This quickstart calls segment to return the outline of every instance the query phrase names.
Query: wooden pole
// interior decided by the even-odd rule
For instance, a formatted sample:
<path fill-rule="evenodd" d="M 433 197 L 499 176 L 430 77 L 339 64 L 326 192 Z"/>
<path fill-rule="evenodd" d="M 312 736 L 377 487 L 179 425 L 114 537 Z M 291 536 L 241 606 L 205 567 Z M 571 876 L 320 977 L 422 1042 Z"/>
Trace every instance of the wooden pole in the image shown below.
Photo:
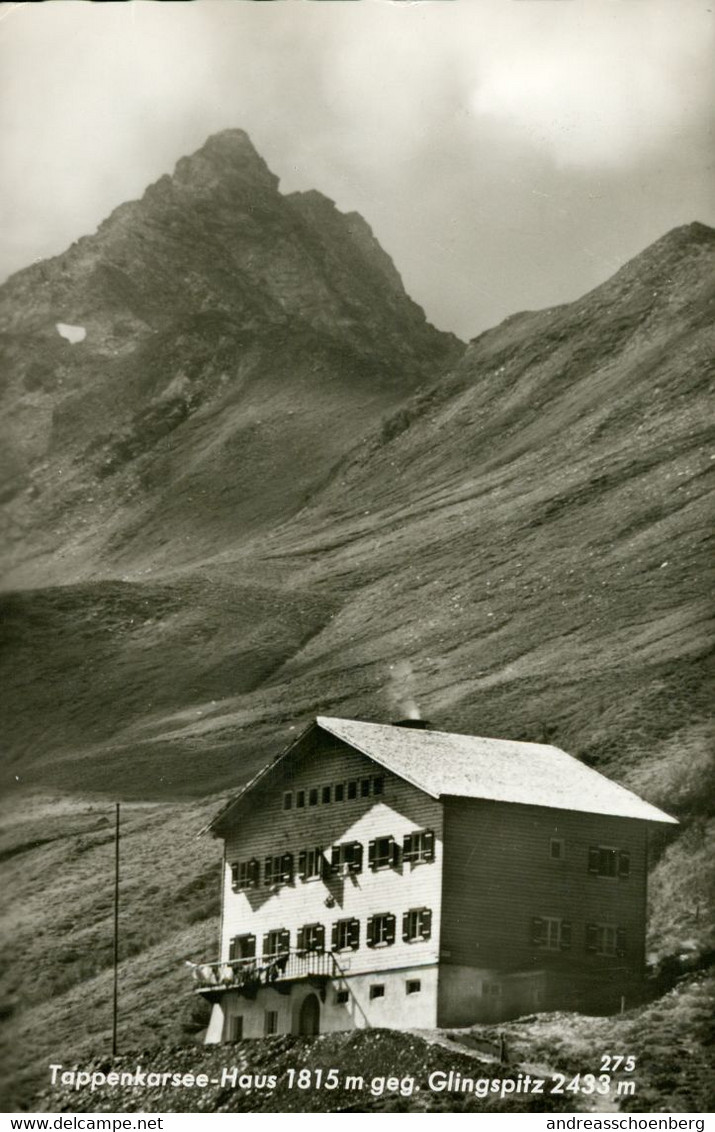
<path fill-rule="evenodd" d="M 118 989 L 118 952 L 119 930 L 119 861 L 120 827 L 120 804 L 116 803 L 115 841 L 115 871 L 114 894 L 114 932 L 113 955 L 113 1009 L 112 1032 L 112 1055 L 117 1056 Z"/>

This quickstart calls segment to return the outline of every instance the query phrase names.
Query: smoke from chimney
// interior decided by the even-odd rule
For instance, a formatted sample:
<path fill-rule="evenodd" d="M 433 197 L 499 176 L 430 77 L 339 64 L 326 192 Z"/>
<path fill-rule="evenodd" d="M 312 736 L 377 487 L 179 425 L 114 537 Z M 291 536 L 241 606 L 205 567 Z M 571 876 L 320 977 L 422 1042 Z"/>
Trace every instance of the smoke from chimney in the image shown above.
<path fill-rule="evenodd" d="M 416 721 L 421 719 L 421 713 L 415 697 L 415 683 L 413 667 L 409 660 L 401 660 L 390 664 L 388 694 L 391 715 L 396 718 Z"/>

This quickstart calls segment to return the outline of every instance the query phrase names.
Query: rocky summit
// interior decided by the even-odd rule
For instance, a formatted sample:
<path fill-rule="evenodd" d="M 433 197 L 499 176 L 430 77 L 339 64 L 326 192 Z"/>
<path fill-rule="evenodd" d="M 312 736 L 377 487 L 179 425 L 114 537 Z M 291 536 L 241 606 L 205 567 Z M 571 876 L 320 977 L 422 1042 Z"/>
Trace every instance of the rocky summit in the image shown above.
<path fill-rule="evenodd" d="M 440 729 L 557 743 L 682 819 L 680 837 L 654 847 L 650 946 L 655 955 L 703 957 L 712 943 L 707 856 L 715 828 L 711 814 L 712 526 L 708 492 L 715 452 L 711 423 L 715 232 L 696 222 L 667 234 L 597 289 L 563 307 L 516 314 L 466 345 L 430 326 L 362 217 L 342 213 L 318 192 L 285 195 L 245 134 L 233 129 L 217 136 L 62 255 L 18 273 L 1 288 L 4 591 L 2 595 L 5 780 L 16 810 L 6 857 L 10 892 L 31 901 L 10 948 L 16 973 L 38 963 L 45 929 L 54 934 L 56 1000 L 45 979 L 40 991 L 58 1018 L 110 959 L 100 947 L 91 973 L 81 960 L 87 939 L 103 932 L 109 909 L 75 859 L 102 861 L 109 835 L 71 807 L 110 795 L 133 800 L 139 862 L 163 845 L 166 884 L 148 896 L 138 863 L 127 918 L 145 971 L 214 938 L 215 895 L 209 848 L 188 856 L 178 831 L 194 828 L 200 798 L 237 787 L 317 713 L 383 720 L 411 698 Z M 22 1015 L 20 1043 L 37 1043 L 48 1022 L 28 980 L 11 974 L 5 991 Z M 50 890 L 59 859 L 83 917 L 63 920 Z M 180 994 L 181 971 L 162 975 L 156 994 Z"/>

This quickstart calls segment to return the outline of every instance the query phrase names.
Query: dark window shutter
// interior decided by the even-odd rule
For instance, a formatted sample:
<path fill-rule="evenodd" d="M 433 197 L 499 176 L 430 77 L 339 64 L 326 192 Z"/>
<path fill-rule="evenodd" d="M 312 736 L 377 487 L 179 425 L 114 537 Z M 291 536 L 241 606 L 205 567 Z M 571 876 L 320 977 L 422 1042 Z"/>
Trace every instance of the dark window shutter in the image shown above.
<path fill-rule="evenodd" d="M 297 930 L 296 941 L 296 947 L 298 951 L 303 951 L 305 948 L 305 929 L 306 928 L 302 927 Z"/>
<path fill-rule="evenodd" d="M 374 917 L 370 916 L 367 920 L 366 927 L 366 943 L 368 947 L 374 947 Z"/>
<path fill-rule="evenodd" d="M 421 925 L 422 929 L 421 934 L 423 939 L 429 939 L 431 935 L 431 929 L 432 913 L 430 909 L 425 908 L 422 912 L 421 921 Z"/>
<path fill-rule="evenodd" d="M 531 922 L 531 941 L 535 944 L 542 944 L 544 941 L 544 920 L 539 917 L 534 917 Z"/>
<path fill-rule="evenodd" d="M 590 847 L 588 853 L 588 873 L 597 874 L 599 873 L 600 859 L 600 851 L 598 847 Z"/>
<path fill-rule="evenodd" d="M 279 950 L 282 952 L 288 952 L 290 948 L 290 930 L 282 930 L 280 934 L 279 943 Z"/>
<path fill-rule="evenodd" d="M 404 912 L 402 918 L 402 937 L 403 941 L 408 942 L 410 941 L 409 928 L 410 916 L 409 912 Z"/>
<path fill-rule="evenodd" d="M 231 863 L 231 872 L 232 884 L 235 888 L 239 883 L 239 867 L 237 863 Z"/>
<path fill-rule="evenodd" d="M 314 936 L 316 944 L 316 950 L 323 952 L 325 948 L 325 929 L 323 924 L 316 924 L 315 929 Z"/>
<path fill-rule="evenodd" d="M 238 939 L 235 937 L 230 940 L 229 953 L 229 961 L 236 961 L 239 957 L 239 946 Z"/>
<path fill-rule="evenodd" d="M 330 872 L 337 874 L 339 872 L 340 864 L 340 850 L 339 846 L 332 847 L 331 856 Z"/>
<path fill-rule="evenodd" d="M 338 945 L 338 926 L 337 922 L 332 924 L 331 933 L 331 950 L 336 950 Z"/>
<path fill-rule="evenodd" d="M 585 935 L 585 950 L 591 952 L 596 952 L 598 949 L 598 926 L 594 924 L 586 924 Z"/>
<path fill-rule="evenodd" d="M 561 921 L 560 940 L 560 946 L 561 950 L 567 950 L 571 948 L 572 940 L 572 924 L 568 921 Z"/>
<path fill-rule="evenodd" d="M 403 860 L 408 861 L 412 860 L 412 835 L 408 834 L 404 836 L 403 843 Z"/>
<path fill-rule="evenodd" d="M 433 830 L 426 830 L 424 834 L 424 847 L 425 859 L 430 861 L 434 859 L 434 852 L 435 836 Z"/>
<path fill-rule="evenodd" d="M 307 855 L 305 850 L 301 850 L 298 855 L 298 875 L 304 878 L 306 871 L 306 867 Z"/>
<path fill-rule="evenodd" d="M 254 858 L 249 861 L 248 871 L 249 883 L 254 886 L 258 886 L 260 875 L 260 863 L 258 859 Z"/>
<path fill-rule="evenodd" d="M 619 957 L 624 957 L 626 953 L 626 931 L 622 928 L 618 928 L 616 932 L 616 955 Z"/>
<path fill-rule="evenodd" d="M 286 882 L 291 882 L 293 878 L 293 857 L 291 853 L 287 853 L 282 856 L 281 863 L 281 879 Z"/>
<path fill-rule="evenodd" d="M 371 840 L 368 845 L 368 863 L 369 867 L 374 869 L 375 865 L 375 856 L 376 844 L 375 840 Z"/>
<path fill-rule="evenodd" d="M 401 856 L 399 843 L 395 839 L 391 839 L 391 860 L 393 867 L 398 867 L 400 862 L 400 856 Z"/>
<path fill-rule="evenodd" d="M 393 914 L 389 914 L 386 918 L 386 943 L 391 944 L 395 943 L 396 927 L 396 918 Z"/>
<path fill-rule="evenodd" d="M 630 853 L 621 850 L 618 855 L 618 876 L 622 878 L 628 877 L 630 874 Z"/>
<path fill-rule="evenodd" d="M 359 922 L 356 918 L 350 921 L 349 930 L 349 946 L 353 949 L 357 949 L 359 945 Z"/>
<path fill-rule="evenodd" d="M 353 859 L 350 867 L 350 871 L 356 873 L 362 871 L 363 851 L 362 843 L 356 842 L 353 845 Z"/>

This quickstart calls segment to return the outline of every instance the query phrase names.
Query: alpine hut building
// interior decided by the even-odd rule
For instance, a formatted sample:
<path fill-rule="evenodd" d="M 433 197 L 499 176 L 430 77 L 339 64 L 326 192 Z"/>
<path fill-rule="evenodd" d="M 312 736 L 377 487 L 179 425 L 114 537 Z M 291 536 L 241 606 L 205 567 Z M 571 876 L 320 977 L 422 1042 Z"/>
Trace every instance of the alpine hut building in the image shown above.
<path fill-rule="evenodd" d="M 281 755 L 262 769 L 219 813 L 208 828 L 225 843 L 219 960 L 194 967 L 197 991 L 213 1003 L 207 1043 L 276 1034 L 310 1034 L 364 1027 L 449 1027 L 496 1021 L 539 1010 L 566 1009 L 607 1012 L 637 994 L 644 975 L 648 833 L 655 826 L 678 824 L 671 817 L 554 746 L 438 732 L 415 720 L 391 725 L 319 716 Z"/>

